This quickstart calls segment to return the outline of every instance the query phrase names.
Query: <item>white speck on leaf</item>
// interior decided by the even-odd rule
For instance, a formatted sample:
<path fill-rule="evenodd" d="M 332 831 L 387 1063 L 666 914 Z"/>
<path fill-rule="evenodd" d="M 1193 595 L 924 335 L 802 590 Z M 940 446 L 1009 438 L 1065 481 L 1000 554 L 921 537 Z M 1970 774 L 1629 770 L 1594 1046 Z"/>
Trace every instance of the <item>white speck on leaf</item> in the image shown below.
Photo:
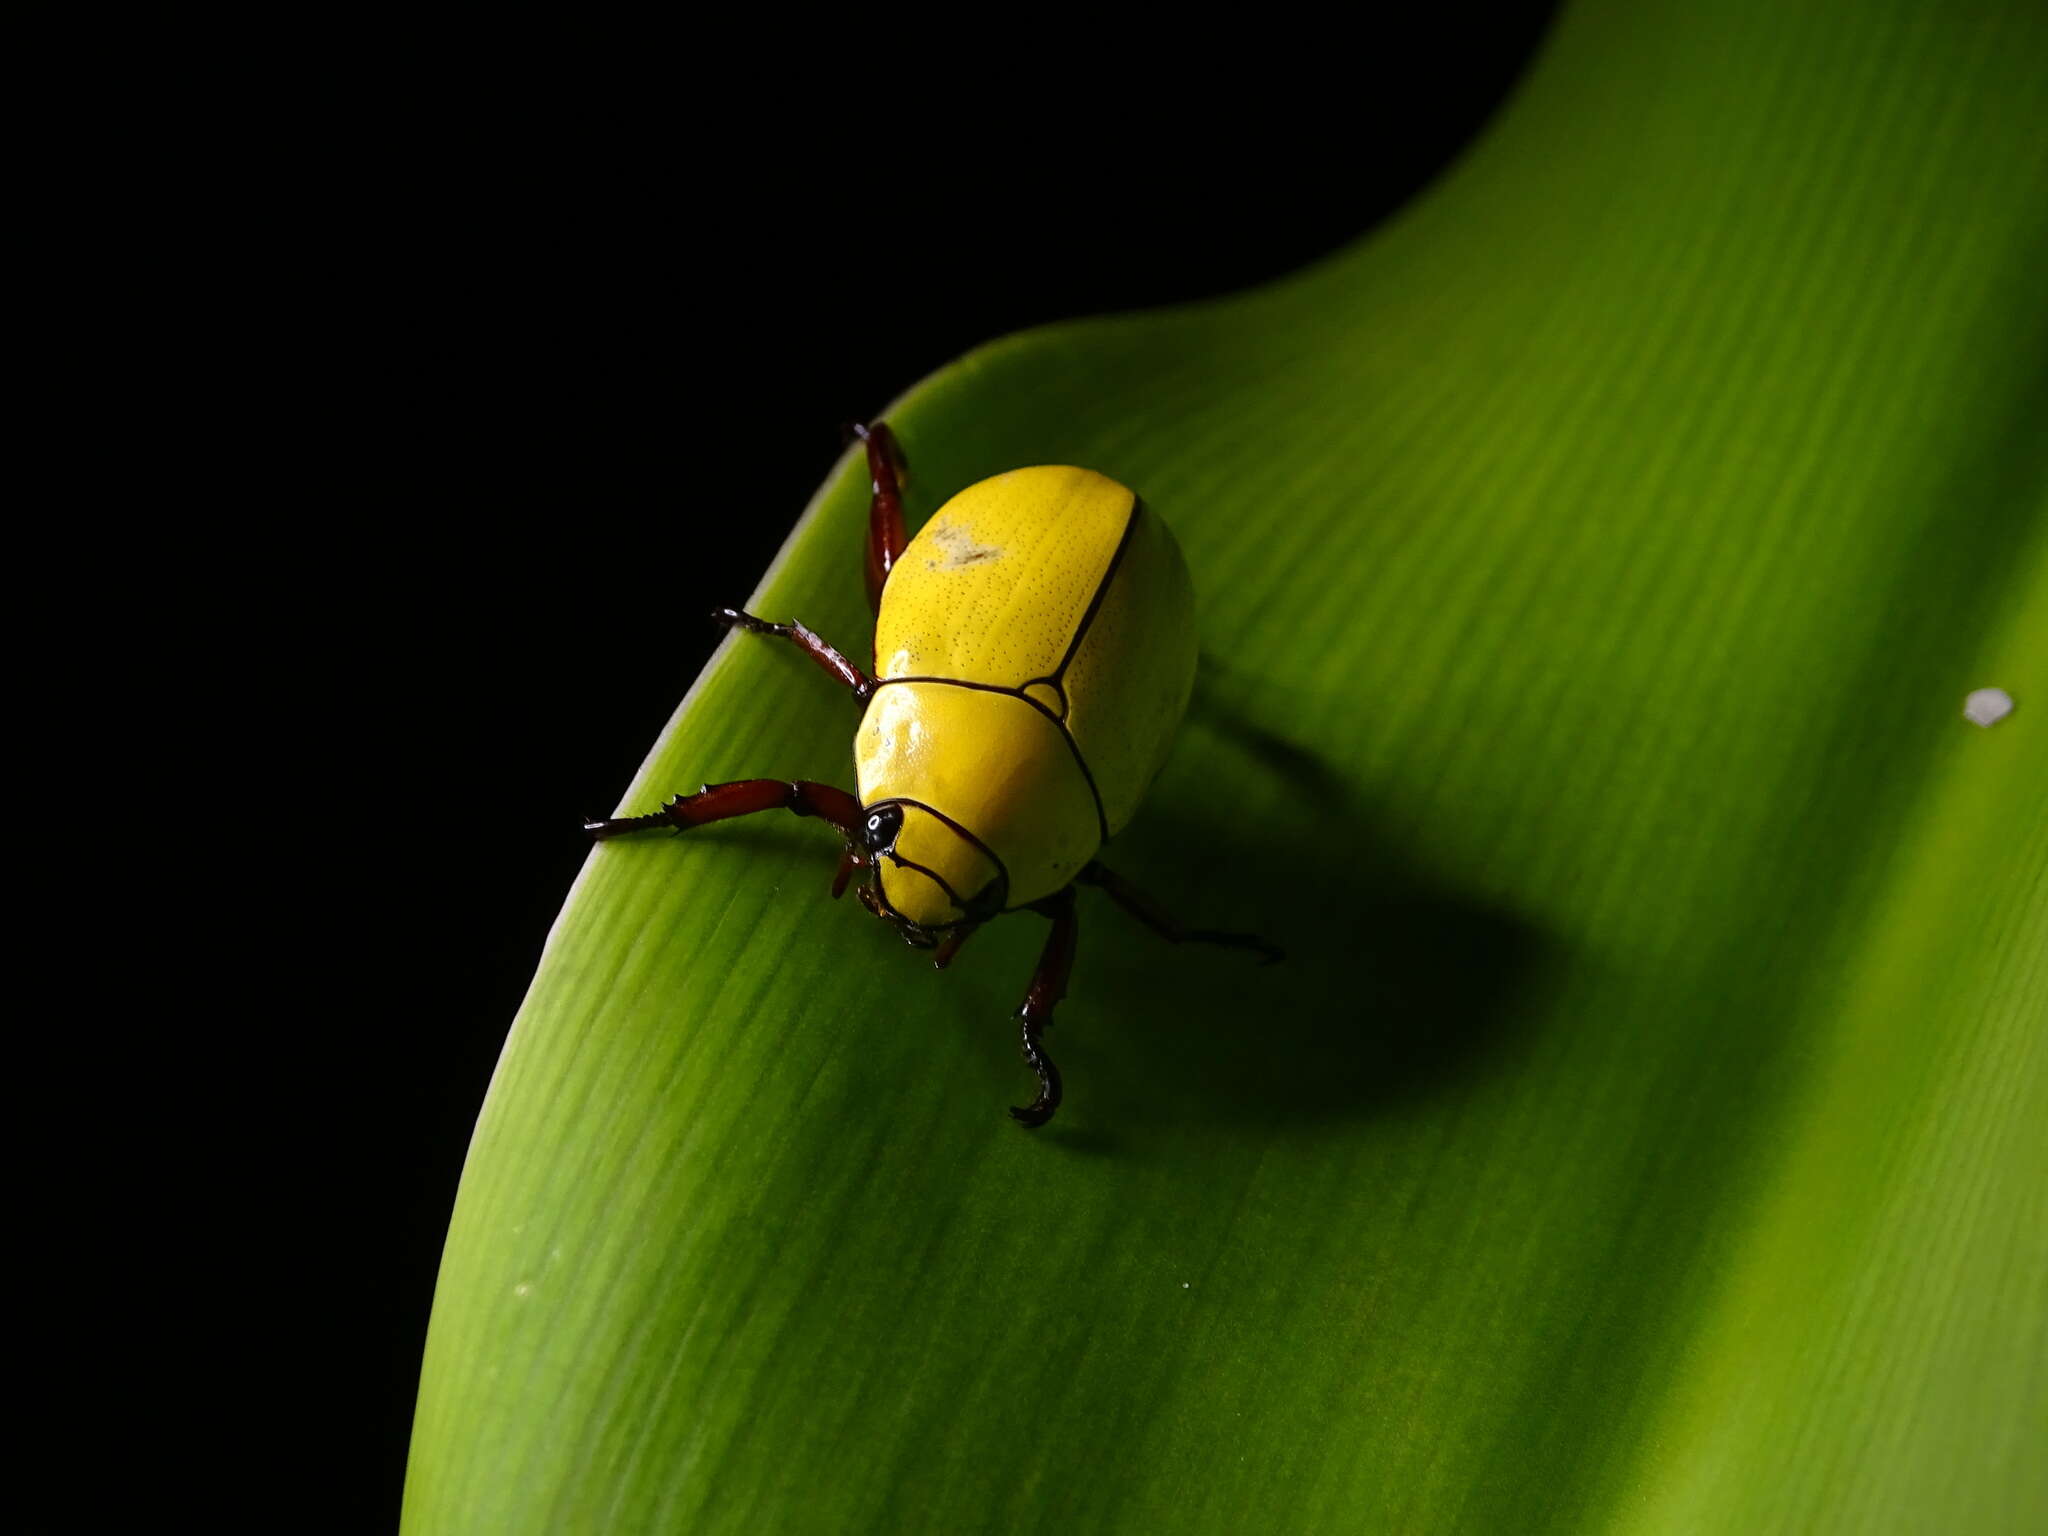
<path fill-rule="evenodd" d="M 513 1296 L 522 1298 L 531 1293 L 532 1285 L 528 1282 L 519 1282 L 513 1288 Z"/>
<path fill-rule="evenodd" d="M 2012 712 L 2015 706 L 2013 699 L 2005 690 L 1997 688 L 1982 688 L 1972 692 L 1965 698 L 1963 713 L 1966 719 L 1979 726 L 1987 728 L 1999 722 Z"/>

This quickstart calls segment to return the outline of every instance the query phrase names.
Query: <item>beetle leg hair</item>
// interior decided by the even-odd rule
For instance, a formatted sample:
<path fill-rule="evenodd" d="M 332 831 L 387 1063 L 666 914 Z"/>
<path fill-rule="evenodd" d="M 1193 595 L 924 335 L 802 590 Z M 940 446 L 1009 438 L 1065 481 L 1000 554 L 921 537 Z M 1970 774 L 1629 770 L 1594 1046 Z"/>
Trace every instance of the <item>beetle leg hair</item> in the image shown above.
<path fill-rule="evenodd" d="M 1157 904 L 1152 897 L 1097 862 L 1090 862 L 1077 879 L 1102 889 L 1122 908 L 1168 941 L 1174 943 L 1192 942 L 1248 950 L 1261 954 L 1266 965 L 1284 959 L 1283 950 L 1255 934 L 1187 927 Z"/>
<path fill-rule="evenodd" d="M 870 605 L 879 613 L 882 592 L 895 562 L 908 543 L 901 499 L 901 486 L 908 477 L 908 462 L 888 425 L 878 422 L 871 425 L 854 424 L 850 430 L 864 442 L 872 489 L 865 569 Z"/>
<path fill-rule="evenodd" d="M 865 703 L 875 687 L 873 681 L 843 654 L 800 622 L 774 623 L 733 608 L 720 608 L 711 615 L 713 621 L 727 627 L 788 639 L 825 671 L 848 688 L 858 702 Z"/>
<path fill-rule="evenodd" d="M 854 841 L 862 809 L 855 794 L 815 782 L 756 779 L 706 786 L 697 794 L 674 797 L 659 811 L 645 815 L 585 821 L 584 829 L 594 840 L 601 840 L 666 826 L 681 830 L 763 811 L 785 809 L 798 816 L 815 817 L 833 826 L 849 842 Z"/>
<path fill-rule="evenodd" d="M 1052 1021 L 1054 1008 L 1065 994 L 1075 955 L 1078 923 L 1071 887 L 1033 905 L 1033 909 L 1051 918 L 1053 927 L 1017 1018 L 1021 1020 L 1021 1047 L 1025 1061 L 1039 1079 L 1040 1091 L 1030 1106 L 1010 1108 L 1010 1114 L 1025 1127 L 1036 1129 L 1050 1120 L 1062 1101 L 1063 1089 L 1060 1071 L 1043 1049 L 1042 1032 Z"/>

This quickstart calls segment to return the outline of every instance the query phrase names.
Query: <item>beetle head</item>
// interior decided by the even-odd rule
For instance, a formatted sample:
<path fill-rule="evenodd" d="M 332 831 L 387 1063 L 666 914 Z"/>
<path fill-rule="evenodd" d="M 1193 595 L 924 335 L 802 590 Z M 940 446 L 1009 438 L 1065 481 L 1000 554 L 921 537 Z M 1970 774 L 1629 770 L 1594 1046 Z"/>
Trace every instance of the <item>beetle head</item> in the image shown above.
<path fill-rule="evenodd" d="M 865 862 L 874 873 L 858 894 L 869 910 L 893 924 L 911 945 L 929 949 L 949 933 L 983 921 L 1001 911 L 1007 883 L 1003 870 L 986 848 L 954 823 L 923 806 L 899 801 L 882 801 L 866 808 L 860 828 Z"/>

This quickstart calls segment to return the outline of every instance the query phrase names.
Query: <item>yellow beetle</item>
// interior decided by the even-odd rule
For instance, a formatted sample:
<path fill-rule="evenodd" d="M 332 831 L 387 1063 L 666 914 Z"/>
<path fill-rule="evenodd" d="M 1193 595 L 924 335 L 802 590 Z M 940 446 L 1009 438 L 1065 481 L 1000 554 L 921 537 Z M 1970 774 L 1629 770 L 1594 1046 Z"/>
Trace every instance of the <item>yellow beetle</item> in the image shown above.
<path fill-rule="evenodd" d="M 877 616 L 872 677 L 799 622 L 771 623 L 729 608 L 713 615 L 721 624 L 790 639 L 866 706 L 855 744 L 858 795 L 810 781 L 749 780 L 705 787 L 650 814 L 585 822 L 596 840 L 659 827 L 685 829 L 777 807 L 829 822 L 845 840 L 833 896 L 861 869 L 861 901 L 944 967 L 978 925 L 1003 913 L 1030 908 L 1054 922 L 1021 1010 L 1023 1055 L 1040 1082 L 1034 1103 L 1010 1111 L 1025 1126 L 1043 1126 L 1061 1103 L 1062 1081 L 1041 1040 L 1071 973 L 1076 937 L 1073 885 L 1094 884 L 1164 937 L 1280 953 L 1255 936 L 1184 927 L 1095 859 L 1100 847 L 1129 821 L 1166 757 L 1191 692 L 1197 656 L 1193 590 L 1173 534 L 1128 488 L 1089 469 L 1049 466 L 1010 470 L 960 491 L 906 545 L 900 488 L 907 464 L 886 424 L 854 428 L 865 442 L 872 487 L 867 554 L 868 589 Z"/>

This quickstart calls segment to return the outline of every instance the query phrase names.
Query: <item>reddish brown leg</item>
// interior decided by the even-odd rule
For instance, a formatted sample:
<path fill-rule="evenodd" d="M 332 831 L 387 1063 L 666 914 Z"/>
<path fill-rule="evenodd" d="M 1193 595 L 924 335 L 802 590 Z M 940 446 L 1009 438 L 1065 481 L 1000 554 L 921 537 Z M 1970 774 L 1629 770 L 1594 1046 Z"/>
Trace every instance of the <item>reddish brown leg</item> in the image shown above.
<path fill-rule="evenodd" d="M 935 968 L 941 970 L 947 968 L 962 946 L 977 930 L 978 925 L 970 923 L 954 928 L 938 946 L 934 960 Z"/>
<path fill-rule="evenodd" d="M 756 779 L 706 786 L 697 794 L 672 798 L 661 810 L 647 815 L 586 821 L 583 828 L 595 841 L 667 826 L 681 830 L 763 811 L 785 809 L 799 816 L 818 818 L 833 826 L 850 842 L 856 842 L 861 809 L 857 798 L 848 792 L 814 782 Z"/>
<path fill-rule="evenodd" d="M 862 854 L 850 843 L 843 850 L 831 889 L 831 897 L 836 900 L 842 897 L 854 871 L 864 866 L 866 861 Z"/>
<path fill-rule="evenodd" d="M 1254 934 L 1205 929 L 1188 928 L 1158 905 L 1150 896 L 1097 862 L 1085 867 L 1078 880 L 1101 888 L 1119 905 L 1162 937 L 1173 943 L 1192 942 L 1250 950 L 1262 955 L 1267 965 L 1284 958 L 1282 950 Z"/>
<path fill-rule="evenodd" d="M 901 486 L 908 476 L 907 460 L 887 424 L 879 422 L 869 425 L 855 424 L 851 430 L 864 442 L 872 489 L 866 559 L 866 584 L 872 608 L 879 613 L 882 592 L 892 567 L 908 543 L 901 500 Z"/>
<path fill-rule="evenodd" d="M 728 627 L 789 639 L 821 668 L 852 691 L 857 701 L 864 703 L 873 691 L 873 681 L 841 653 L 800 622 L 772 623 L 733 608 L 722 608 L 713 613 L 712 620 Z"/>
<path fill-rule="evenodd" d="M 1076 951 L 1077 923 L 1072 888 L 1034 904 L 1033 909 L 1051 918 L 1053 927 L 1018 1016 L 1022 1023 L 1022 1055 L 1039 1080 L 1040 1091 L 1030 1106 L 1010 1108 L 1011 1115 L 1027 1128 L 1038 1128 L 1050 1120 L 1062 1101 L 1062 1078 L 1056 1066 L 1043 1049 L 1042 1032 L 1052 1021 L 1054 1008 L 1065 994 Z"/>

